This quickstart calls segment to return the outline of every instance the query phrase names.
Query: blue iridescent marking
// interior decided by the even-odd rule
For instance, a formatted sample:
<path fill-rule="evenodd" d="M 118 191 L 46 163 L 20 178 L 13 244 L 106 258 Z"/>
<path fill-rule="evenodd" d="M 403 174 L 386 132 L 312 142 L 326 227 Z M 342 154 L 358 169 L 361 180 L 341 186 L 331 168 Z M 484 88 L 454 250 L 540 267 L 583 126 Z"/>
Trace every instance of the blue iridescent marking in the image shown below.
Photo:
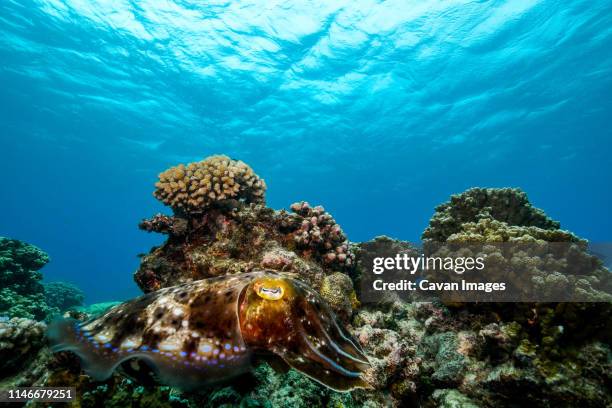
<path fill-rule="evenodd" d="M 157 349 L 152 349 L 151 351 L 154 353 L 158 353 L 160 351 Z"/>
<path fill-rule="evenodd" d="M 109 343 L 105 343 L 104 346 L 106 348 L 110 348 L 113 346 Z"/>
<path fill-rule="evenodd" d="M 212 348 L 210 345 L 204 345 L 202 348 L 203 352 L 206 353 L 210 352 Z"/>
<path fill-rule="evenodd" d="M 225 347 L 226 350 L 230 350 L 231 348 L 231 344 L 227 343 L 226 343 L 224 347 Z"/>
<path fill-rule="evenodd" d="M 148 346 L 144 345 L 139 348 L 143 351 L 147 351 L 148 350 Z"/>
<path fill-rule="evenodd" d="M 117 352 L 119 350 L 117 349 L 119 348 L 116 347 L 112 348 L 113 353 L 114 352 Z"/>
<path fill-rule="evenodd" d="M 180 354 L 181 357 L 185 357 L 187 356 L 187 352 L 183 351 L 181 351 Z"/>

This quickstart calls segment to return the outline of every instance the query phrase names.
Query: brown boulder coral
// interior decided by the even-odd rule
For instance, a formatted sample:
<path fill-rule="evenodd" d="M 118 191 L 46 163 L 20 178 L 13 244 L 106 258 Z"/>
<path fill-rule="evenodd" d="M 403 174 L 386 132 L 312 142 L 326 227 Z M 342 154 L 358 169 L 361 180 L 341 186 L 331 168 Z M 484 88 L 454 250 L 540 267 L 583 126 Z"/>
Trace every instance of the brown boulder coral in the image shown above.
<path fill-rule="evenodd" d="M 336 272 L 330 275 L 326 275 L 323 280 L 320 290 L 321 297 L 330 305 L 334 312 L 345 319 L 348 319 L 359 305 L 352 281 L 348 275 L 338 272 Z"/>
<path fill-rule="evenodd" d="M 461 231 L 464 223 L 469 222 L 476 222 L 480 219 L 488 217 L 511 225 L 524 226 L 532 226 L 544 229 L 559 229 L 560 223 L 552 220 L 541 210 L 532 206 L 527 197 L 526 193 L 516 188 L 472 188 L 462 193 L 451 196 L 449 201 L 436 207 L 436 212 L 430 221 L 422 236 L 424 241 L 431 241 L 444 242 L 451 235 Z"/>

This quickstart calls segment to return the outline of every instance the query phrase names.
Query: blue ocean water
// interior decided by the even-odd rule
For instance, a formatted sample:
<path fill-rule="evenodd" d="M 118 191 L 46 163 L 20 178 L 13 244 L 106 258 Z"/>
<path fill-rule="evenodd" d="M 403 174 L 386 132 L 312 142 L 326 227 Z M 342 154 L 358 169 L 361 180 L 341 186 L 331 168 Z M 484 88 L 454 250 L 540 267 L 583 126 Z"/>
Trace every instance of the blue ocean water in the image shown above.
<path fill-rule="evenodd" d="M 69 280 L 86 290 L 88 302 L 128 298 L 139 292 L 131 279 L 141 254 L 164 238 L 137 230 L 139 220 L 166 209 L 151 196 L 157 174 L 167 167 L 221 153 L 246 161 L 268 182 L 268 205 L 280 209 L 302 199 L 325 206 L 335 217 L 353 242 L 383 234 L 417 241 L 436 205 L 471 186 L 522 187 L 536 206 L 574 232 L 596 242 L 611 240 L 612 182 L 612 2 L 605 0 L 579 1 L 370 1 L 302 2 L 298 1 L 4 0 L 0 4 L 0 170 L 3 179 L 0 196 L 0 234 L 34 243 L 49 253 L 53 261 L 43 270 L 47 280 Z"/>

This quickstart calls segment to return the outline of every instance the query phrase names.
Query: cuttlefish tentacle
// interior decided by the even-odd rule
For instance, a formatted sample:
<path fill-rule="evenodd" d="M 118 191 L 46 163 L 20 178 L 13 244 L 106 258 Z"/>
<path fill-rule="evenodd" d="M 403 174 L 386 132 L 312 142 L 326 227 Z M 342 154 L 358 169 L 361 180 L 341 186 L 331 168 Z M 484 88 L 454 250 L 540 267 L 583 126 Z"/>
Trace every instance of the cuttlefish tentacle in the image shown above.
<path fill-rule="evenodd" d="M 81 358 L 85 371 L 93 377 L 101 380 L 110 376 L 118 366 L 127 367 L 132 374 L 141 367 L 148 367 L 157 380 L 165 384 L 186 388 L 193 388 L 225 380 L 252 369 L 253 356 L 272 362 L 279 357 L 292 367 L 327 386 L 341 391 L 368 386 L 361 377 L 369 364 L 357 341 L 341 327 L 325 302 L 308 286 L 287 276 L 267 271 L 256 272 L 192 282 L 154 292 L 117 306 L 98 317 L 82 323 L 72 320 L 53 322 L 48 333 L 54 351 L 68 350 L 74 352 Z"/>
<path fill-rule="evenodd" d="M 359 387 L 369 387 L 362 377 L 363 372 L 369 368 L 368 361 L 356 340 L 342 330 L 338 324 L 335 316 L 325 302 L 318 294 L 301 282 L 272 275 L 260 278 L 250 285 L 251 289 L 244 292 L 245 299 L 241 301 L 239 312 L 241 330 L 245 340 L 254 350 L 263 349 L 271 350 L 292 367 L 321 383 L 336 390 L 343 391 Z M 268 300 L 266 293 L 262 294 L 256 290 L 258 286 L 262 288 L 278 288 L 284 295 L 273 301 Z"/>

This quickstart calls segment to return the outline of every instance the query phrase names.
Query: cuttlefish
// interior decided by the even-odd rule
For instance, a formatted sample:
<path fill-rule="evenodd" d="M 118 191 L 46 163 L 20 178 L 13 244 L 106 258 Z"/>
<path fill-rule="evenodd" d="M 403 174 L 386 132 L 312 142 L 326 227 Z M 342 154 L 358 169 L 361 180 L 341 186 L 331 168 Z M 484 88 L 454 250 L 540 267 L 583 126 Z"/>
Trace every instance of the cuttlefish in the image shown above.
<path fill-rule="evenodd" d="M 146 367 L 159 383 L 189 389 L 226 380 L 249 371 L 257 360 L 269 361 L 274 368 L 280 361 L 324 385 L 338 391 L 370 387 L 362 376 L 370 365 L 358 342 L 339 322 L 324 300 L 311 288 L 297 279 L 270 271 L 261 271 L 196 281 L 158 290 L 114 307 L 102 315 L 87 321 L 63 320 L 52 323 L 48 332 L 53 351 L 69 350 L 77 354 L 86 373 L 98 380 L 106 379 L 119 367 L 129 375 Z"/>

